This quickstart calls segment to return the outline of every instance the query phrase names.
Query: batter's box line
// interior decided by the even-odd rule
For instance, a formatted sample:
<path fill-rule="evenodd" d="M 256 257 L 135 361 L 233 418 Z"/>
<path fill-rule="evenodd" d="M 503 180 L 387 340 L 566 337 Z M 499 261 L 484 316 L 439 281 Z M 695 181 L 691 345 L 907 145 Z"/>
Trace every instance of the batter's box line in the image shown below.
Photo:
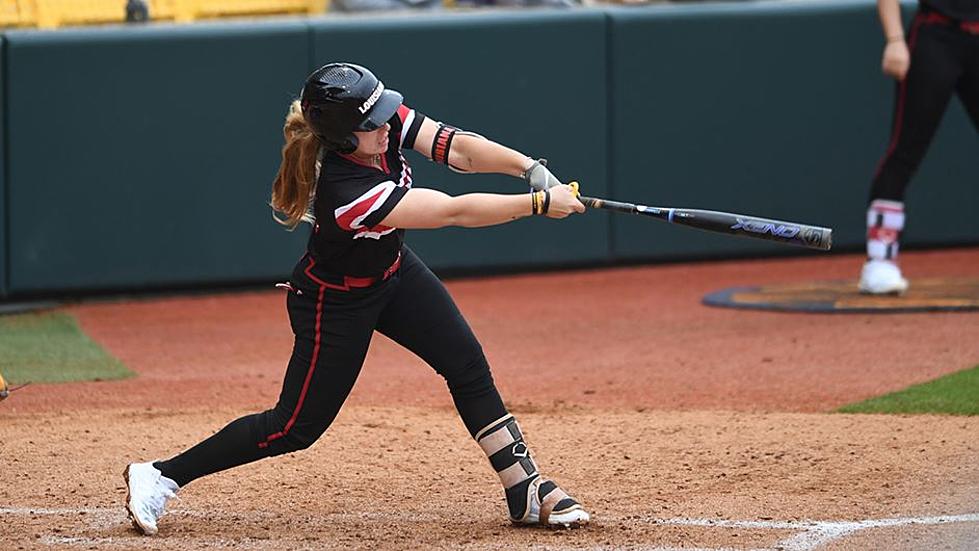
<path fill-rule="evenodd" d="M 799 532 L 778 542 L 771 550 L 756 549 L 744 551 L 811 551 L 834 540 L 850 535 L 861 530 L 916 525 L 936 525 L 967 522 L 979 522 L 979 513 L 971 514 L 875 519 L 855 521 L 817 521 L 811 520 L 789 521 L 761 521 L 681 518 L 665 519 L 646 519 L 649 523 L 671 526 L 722 527 L 726 528 L 795 530 Z"/>
<path fill-rule="evenodd" d="M 862 530 L 917 525 L 936 525 L 958 523 L 979 522 L 979 513 L 923 517 L 910 517 L 875 519 L 855 521 L 827 521 L 805 520 L 792 521 L 677 518 L 667 519 L 639 518 L 647 523 L 666 526 L 685 526 L 773 530 L 792 530 L 796 533 L 777 542 L 774 547 L 766 549 L 704 548 L 693 549 L 684 547 L 682 551 L 812 551 L 823 545 Z M 8 515 L 15 516 L 49 515 L 58 516 L 86 514 L 116 523 L 125 517 L 120 508 L 56 508 L 0 507 L 0 516 Z M 112 538 L 63 538 L 53 537 L 44 542 L 50 544 L 76 544 L 109 543 Z M 176 510 L 172 514 L 190 516 L 213 516 L 213 512 L 201 512 L 190 510 Z M 623 521 L 636 521 L 636 516 L 599 517 L 600 520 Z M 679 548 L 665 547 L 641 547 L 650 551 L 678 551 Z M 579 548 L 563 546 L 558 548 L 544 545 L 543 549 L 561 549 L 570 550 Z M 253 516 L 249 514 L 236 514 L 236 518 Z M 365 515 L 354 515 L 360 519 Z M 410 520 L 410 514 L 403 520 Z M 597 549 L 593 545 L 587 549 Z"/>

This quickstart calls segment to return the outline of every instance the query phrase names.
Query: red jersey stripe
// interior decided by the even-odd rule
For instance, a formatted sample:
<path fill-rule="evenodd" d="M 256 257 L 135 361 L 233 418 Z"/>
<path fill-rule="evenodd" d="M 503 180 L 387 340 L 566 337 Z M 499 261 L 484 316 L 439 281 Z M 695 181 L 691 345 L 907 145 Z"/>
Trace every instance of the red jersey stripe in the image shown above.
<path fill-rule="evenodd" d="M 342 229 L 350 231 L 356 230 L 359 226 L 359 224 L 355 227 L 353 222 L 370 211 L 381 196 L 385 193 L 386 189 L 381 189 L 374 194 L 358 202 L 349 209 L 336 218 L 338 224 Z"/>

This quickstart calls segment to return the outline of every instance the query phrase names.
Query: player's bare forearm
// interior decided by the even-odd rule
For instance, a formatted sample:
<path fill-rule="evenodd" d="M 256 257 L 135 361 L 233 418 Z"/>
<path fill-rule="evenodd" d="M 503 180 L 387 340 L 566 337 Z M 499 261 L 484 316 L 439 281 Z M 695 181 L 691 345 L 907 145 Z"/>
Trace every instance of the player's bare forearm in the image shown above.
<path fill-rule="evenodd" d="M 904 33 L 899 0 L 877 0 L 878 13 L 883 33 L 888 42 L 900 40 L 904 40 Z"/>
<path fill-rule="evenodd" d="M 506 194 L 471 193 L 452 198 L 451 215 L 447 225 L 467 227 L 480 227 L 497 225 L 531 215 L 531 200 L 528 193 L 514 194 Z"/>
<path fill-rule="evenodd" d="M 478 227 L 497 225 L 530 215 L 532 204 L 530 194 L 500 194 L 474 193 L 457 196 L 451 196 L 436 190 L 420 188 L 415 188 L 410 190 L 392 211 L 382 220 L 381 225 L 409 229 L 429 229 L 449 226 Z"/>
<path fill-rule="evenodd" d="M 519 152 L 488 139 L 469 134 L 457 134 L 453 143 L 449 161 L 452 166 L 469 172 L 480 173 L 496 173 L 520 177 L 531 164 L 533 160 Z"/>

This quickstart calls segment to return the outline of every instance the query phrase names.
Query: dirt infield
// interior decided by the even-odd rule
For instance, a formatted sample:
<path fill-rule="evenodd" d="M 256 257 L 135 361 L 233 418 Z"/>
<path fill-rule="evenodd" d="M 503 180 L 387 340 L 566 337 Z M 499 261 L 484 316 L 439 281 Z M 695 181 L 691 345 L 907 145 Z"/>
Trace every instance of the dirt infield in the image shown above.
<path fill-rule="evenodd" d="M 519 417 L 542 468 L 589 506 L 596 522 L 585 530 L 553 532 L 509 527 L 496 477 L 456 416 L 443 383 L 429 368 L 382 337 L 376 338 L 356 389 L 332 429 L 310 450 L 222 473 L 189 485 L 161 523 L 160 538 L 140 538 L 131 533 L 122 511 L 122 470 L 126 462 L 169 455 L 217 430 L 233 417 L 273 405 L 291 342 L 282 296 L 278 291 L 86 304 L 70 308 L 88 333 L 140 375 L 125 381 L 31 386 L 0 405 L 0 548 L 5 549 L 368 549 L 504 549 L 863 549 L 972 548 L 979 539 L 979 419 L 930 416 L 859 416 L 825 413 L 841 405 L 979 364 L 979 313 L 814 315 L 727 310 L 701 306 L 701 296 L 718 288 L 854 277 L 859 257 L 836 257 L 692 264 L 455 281 L 448 286 L 482 341 L 505 399 Z M 910 278 L 979 274 L 979 248 L 904 254 L 905 269 Z"/>

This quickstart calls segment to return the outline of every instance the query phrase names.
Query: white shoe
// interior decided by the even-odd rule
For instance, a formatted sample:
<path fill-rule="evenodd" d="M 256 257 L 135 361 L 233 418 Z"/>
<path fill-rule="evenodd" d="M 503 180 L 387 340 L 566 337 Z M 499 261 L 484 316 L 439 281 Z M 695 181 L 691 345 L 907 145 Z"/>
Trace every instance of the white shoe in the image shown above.
<path fill-rule="evenodd" d="M 902 294 L 908 290 L 909 283 L 902 275 L 900 270 L 895 262 L 884 260 L 869 260 L 863 265 L 859 287 L 861 293 L 881 295 L 886 294 Z"/>
<path fill-rule="evenodd" d="M 157 533 L 157 521 L 164 513 L 166 503 L 169 499 L 176 498 L 176 492 L 179 488 L 175 481 L 166 477 L 150 463 L 134 463 L 127 466 L 124 472 L 127 488 L 126 508 L 134 527 L 144 535 L 152 535 Z"/>
<path fill-rule="evenodd" d="M 528 487 L 527 498 L 527 507 L 522 518 L 515 518 L 511 516 L 511 521 L 516 524 L 536 524 L 551 527 L 561 527 L 568 528 L 584 526 L 590 521 L 590 516 L 580 504 L 550 480 L 545 480 L 538 476 Z"/>

